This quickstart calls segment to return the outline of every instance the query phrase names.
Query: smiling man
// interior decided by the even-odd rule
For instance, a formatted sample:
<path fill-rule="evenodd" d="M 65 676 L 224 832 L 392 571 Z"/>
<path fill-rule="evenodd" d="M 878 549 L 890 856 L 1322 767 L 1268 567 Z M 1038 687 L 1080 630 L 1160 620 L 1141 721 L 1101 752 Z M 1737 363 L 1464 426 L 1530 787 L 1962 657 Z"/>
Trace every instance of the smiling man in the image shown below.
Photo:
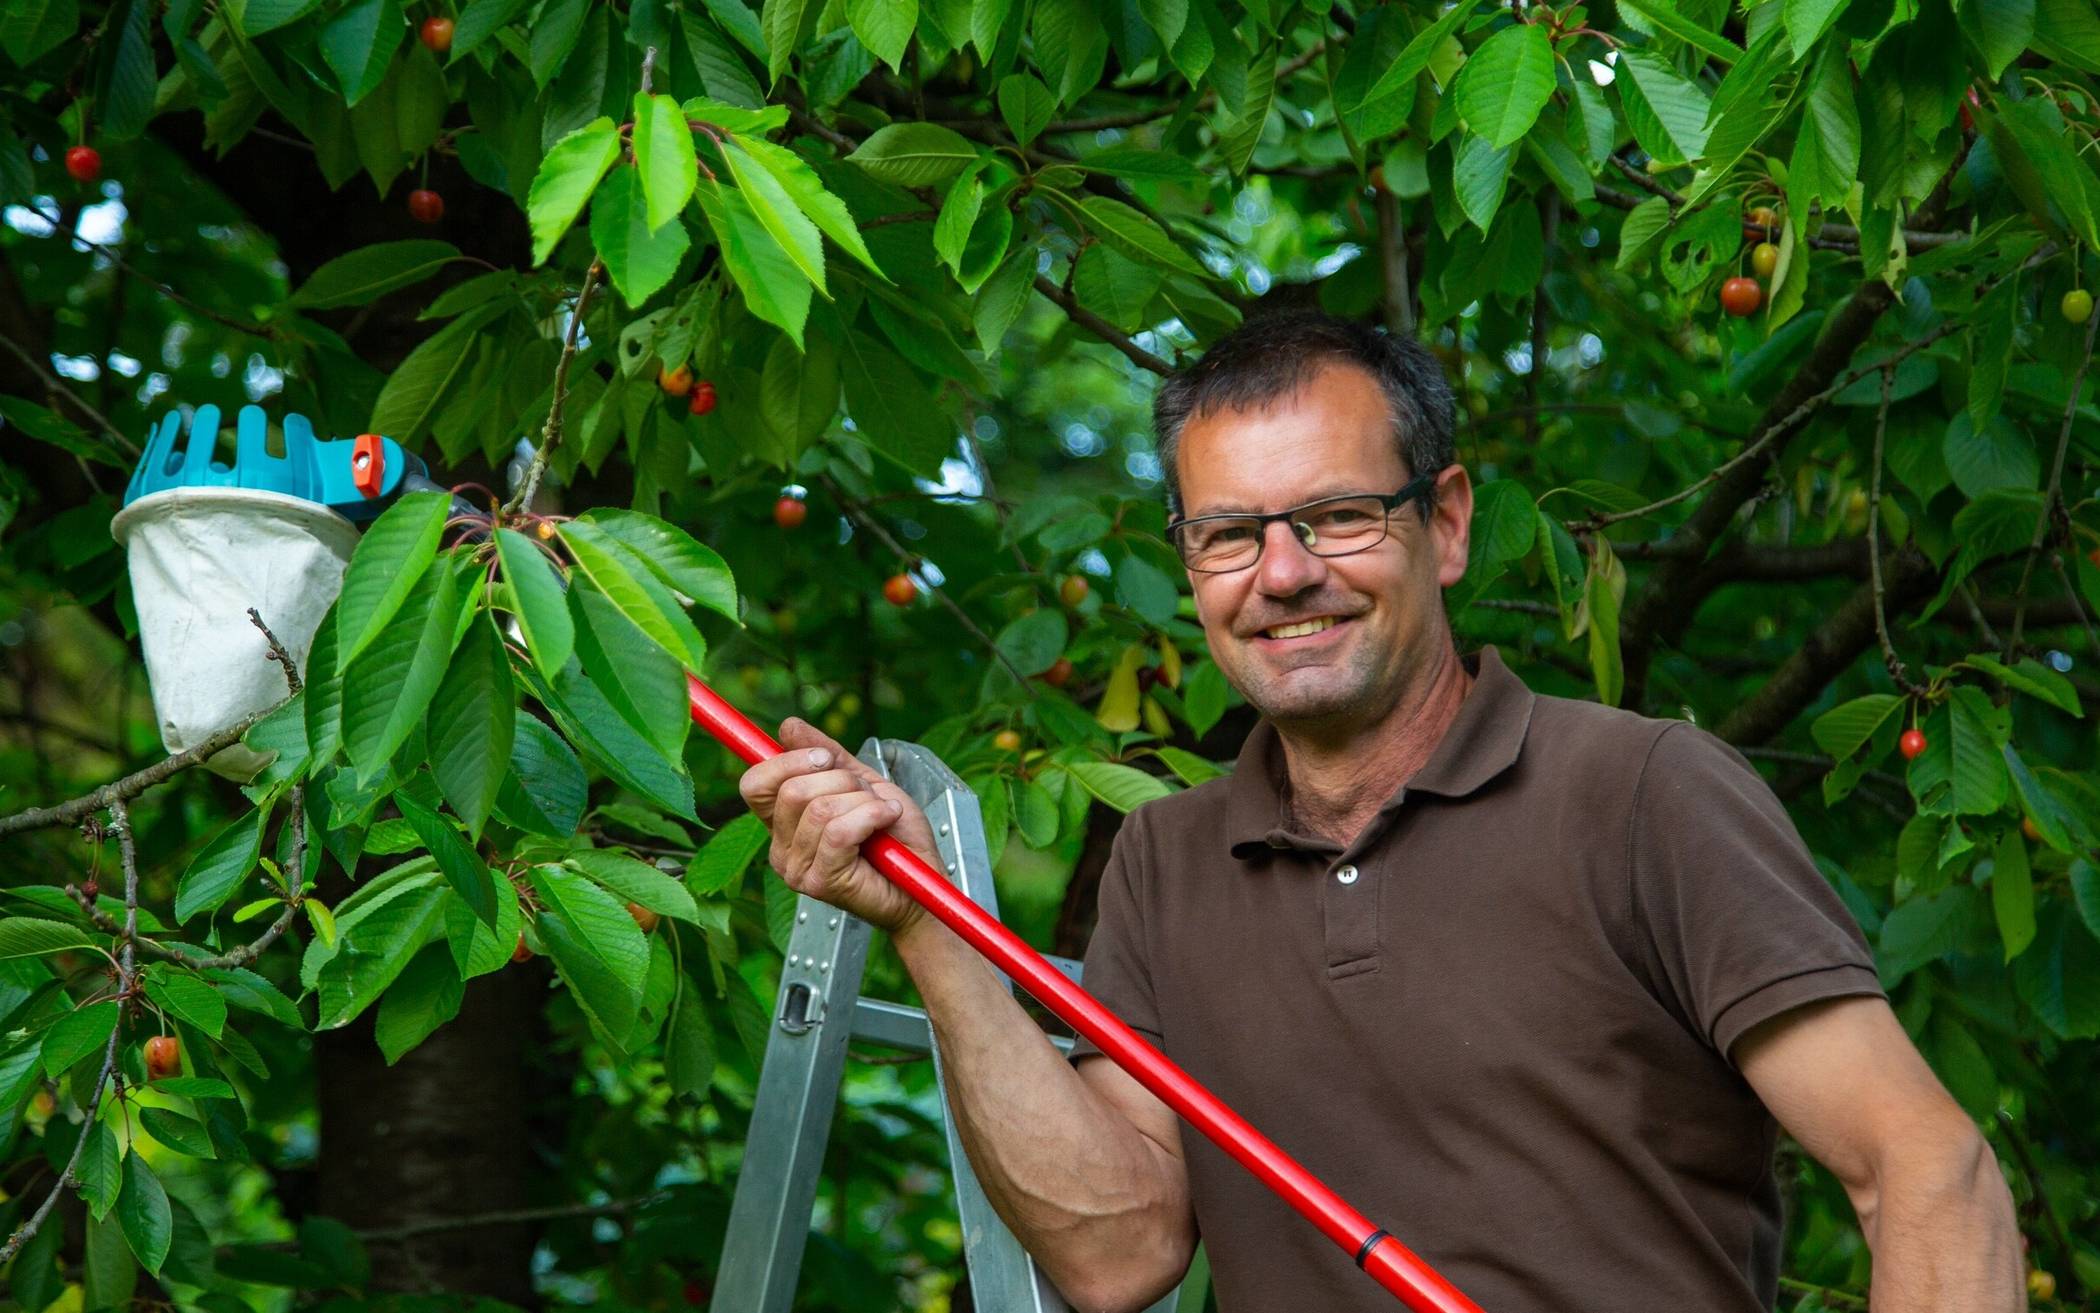
<path fill-rule="evenodd" d="M 1782 1220 L 1772 1152 L 1782 1125 L 1848 1188 L 1874 1256 L 1873 1313 L 2007 1313 L 2023 1304 L 2010 1197 L 1988 1146 L 1920 1059 L 1881 995 L 1869 949 L 1768 789 L 1739 756 L 1694 726 L 1531 693 L 1491 649 L 1460 656 L 1441 599 L 1466 569 L 1472 488 L 1451 450 L 1451 397 L 1430 355 L 1416 344 L 1320 316 L 1251 321 L 1162 388 L 1155 413 L 1180 550 L 1213 658 L 1261 716 L 1231 775 L 1132 812 L 1110 857 L 1085 983 L 1126 1020 L 1491 1313 L 1656 1310 L 1749 1313 L 1774 1307 Z M 773 864 L 791 884 L 890 929 L 939 1034 L 957 1120 L 988 1195 L 1078 1310 L 1138 1309 L 1179 1280 L 1201 1235 L 1223 1313 L 1391 1309 L 1393 1302 L 1299 1217 L 1088 1045 L 1062 1062 L 979 958 L 856 857 L 859 843 L 885 827 L 926 855 L 932 838 L 911 802 L 802 721 L 782 730 L 791 751 L 746 773 L 743 794 L 773 828 Z"/>

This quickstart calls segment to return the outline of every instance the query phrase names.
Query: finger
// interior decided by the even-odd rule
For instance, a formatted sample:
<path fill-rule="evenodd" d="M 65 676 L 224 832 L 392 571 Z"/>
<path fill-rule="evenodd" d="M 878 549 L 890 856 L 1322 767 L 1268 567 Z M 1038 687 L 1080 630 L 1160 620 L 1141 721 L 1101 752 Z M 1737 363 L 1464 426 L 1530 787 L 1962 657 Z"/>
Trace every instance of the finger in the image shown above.
<path fill-rule="evenodd" d="M 802 811 L 818 798 L 841 794 L 857 795 L 866 793 L 868 786 L 853 773 L 843 768 L 833 768 L 796 775 L 783 783 L 775 799 L 776 814 L 782 814 L 790 828 L 798 821 Z"/>
<path fill-rule="evenodd" d="M 838 759 L 834 749 L 805 747 L 785 752 L 749 767 L 739 779 L 739 792 L 746 802 L 761 818 L 769 821 L 783 786 L 797 776 L 830 768 Z"/>
<path fill-rule="evenodd" d="M 866 826 L 861 835 L 862 840 L 894 820 L 897 814 L 896 805 L 875 797 L 872 793 L 831 794 L 814 800 L 803 810 L 788 845 L 787 866 L 779 869 L 791 870 L 815 888 L 822 888 L 850 871 L 857 857 L 858 842 L 842 851 L 836 842 L 827 843 L 827 836 L 842 819 L 861 815 Z"/>
<path fill-rule="evenodd" d="M 932 839 L 931 825 L 922 808 L 904 789 L 890 781 L 879 780 L 869 784 L 869 789 L 879 798 L 897 804 L 900 810 L 900 817 L 892 826 L 907 843 L 923 838 L 929 847 Z"/>
<path fill-rule="evenodd" d="M 883 779 L 880 772 L 862 762 L 841 744 L 810 723 L 798 717 L 791 717 L 782 722 L 780 740 L 784 746 L 797 749 L 825 748 L 836 753 L 838 762 L 865 781 L 872 782 Z"/>
<path fill-rule="evenodd" d="M 852 870 L 859 860 L 861 846 L 876 834 L 895 824 L 902 812 L 898 803 L 871 795 L 827 821 L 818 833 L 813 865 L 829 879 L 834 879 Z"/>

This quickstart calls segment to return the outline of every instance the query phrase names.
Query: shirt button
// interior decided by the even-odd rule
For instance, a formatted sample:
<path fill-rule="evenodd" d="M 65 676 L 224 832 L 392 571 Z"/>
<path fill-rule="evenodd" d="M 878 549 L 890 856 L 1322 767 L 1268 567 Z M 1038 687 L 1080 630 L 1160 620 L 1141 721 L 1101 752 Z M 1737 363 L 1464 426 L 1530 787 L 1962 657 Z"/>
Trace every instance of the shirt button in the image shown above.
<path fill-rule="evenodd" d="M 1346 886 L 1355 884 L 1359 877 L 1359 869 L 1355 866 L 1346 864 L 1336 869 L 1335 876 L 1339 883 Z"/>

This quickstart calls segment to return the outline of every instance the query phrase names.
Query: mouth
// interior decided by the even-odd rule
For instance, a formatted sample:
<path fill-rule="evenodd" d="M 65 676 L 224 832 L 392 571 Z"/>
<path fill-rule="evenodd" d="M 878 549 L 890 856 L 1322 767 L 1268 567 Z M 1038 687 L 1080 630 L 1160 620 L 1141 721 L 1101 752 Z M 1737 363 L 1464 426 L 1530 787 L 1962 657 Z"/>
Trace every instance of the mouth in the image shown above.
<path fill-rule="evenodd" d="M 1272 642 L 1287 642 L 1314 638 L 1349 622 L 1349 617 L 1333 616 L 1321 616 L 1270 627 L 1259 631 L 1258 638 Z"/>

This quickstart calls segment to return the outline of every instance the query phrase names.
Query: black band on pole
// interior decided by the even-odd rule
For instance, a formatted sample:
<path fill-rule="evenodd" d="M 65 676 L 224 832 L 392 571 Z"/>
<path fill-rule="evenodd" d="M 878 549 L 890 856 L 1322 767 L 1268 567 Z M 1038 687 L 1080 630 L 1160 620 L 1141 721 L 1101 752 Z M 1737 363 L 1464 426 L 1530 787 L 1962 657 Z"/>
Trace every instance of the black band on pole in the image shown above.
<path fill-rule="evenodd" d="M 1381 1241 L 1391 1238 L 1390 1233 L 1381 1228 L 1373 1231 L 1362 1243 L 1355 1255 L 1355 1264 L 1362 1270 L 1370 1253 Z"/>

